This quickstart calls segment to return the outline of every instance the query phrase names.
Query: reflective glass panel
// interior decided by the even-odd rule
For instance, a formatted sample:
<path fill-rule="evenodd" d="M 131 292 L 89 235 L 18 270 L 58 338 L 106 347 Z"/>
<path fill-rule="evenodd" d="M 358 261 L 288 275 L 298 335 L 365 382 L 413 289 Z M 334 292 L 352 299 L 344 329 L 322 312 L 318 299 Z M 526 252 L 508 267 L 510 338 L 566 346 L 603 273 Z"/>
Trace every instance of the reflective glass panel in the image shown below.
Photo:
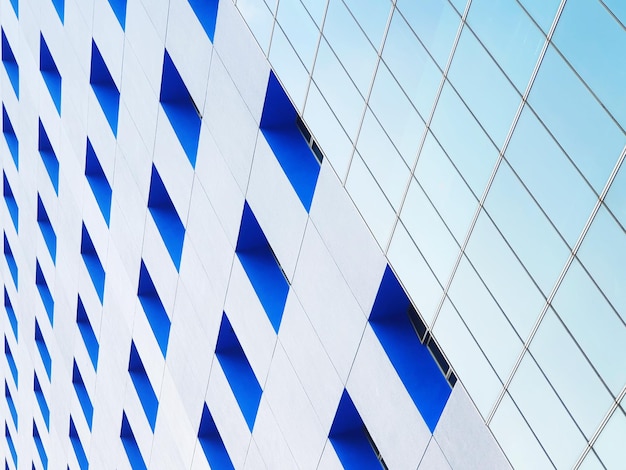
<path fill-rule="evenodd" d="M 516 404 L 552 461 L 557 468 L 572 468 L 579 456 L 586 446 L 586 441 L 567 412 L 563 405 L 530 355 L 526 353 L 509 387 L 509 391 Z"/>
<path fill-rule="evenodd" d="M 383 62 L 379 66 L 369 100 L 369 105 L 407 165 L 411 168 L 417 155 L 417 151 L 423 135 L 425 124 Z"/>
<path fill-rule="evenodd" d="M 391 11 L 392 3 L 388 0 L 344 0 L 354 17 L 368 37 L 374 48 L 378 49 L 382 41 L 384 31 Z"/>
<path fill-rule="evenodd" d="M 467 21 L 476 35 L 521 93 L 525 91 L 543 45 L 545 37 L 517 2 L 508 0 L 473 0 L 468 14 Z"/>
<path fill-rule="evenodd" d="M 507 163 L 503 161 L 500 166 L 491 187 L 485 203 L 485 208 L 496 225 L 536 282 L 546 295 L 550 293 L 569 256 L 570 251 L 548 220 L 512 171 Z"/>
<path fill-rule="evenodd" d="M 618 172 L 604 200 L 608 207 L 623 227 L 626 227 L 626 164 L 622 163 Z"/>
<path fill-rule="evenodd" d="M 342 0 L 330 0 L 323 29 L 323 34 L 346 70 L 362 94 L 366 95 L 371 83 L 377 60 L 376 50 L 372 46 L 365 35 L 356 22 Z"/>
<path fill-rule="evenodd" d="M 285 89 L 288 90 L 290 96 L 298 109 L 302 109 L 309 80 L 309 74 L 298 57 L 281 28 L 278 24 L 274 29 L 270 51 L 269 59 L 274 69 L 281 80 Z"/>
<path fill-rule="evenodd" d="M 420 153 L 415 172 L 415 176 L 459 244 L 462 244 L 467 234 L 468 228 L 477 208 L 478 201 L 458 172 L 432 135 L 429 132 Z"/>
<path fill-rule="evenodd" d="M 530 108 L 525 107 L 520 117 L 504 156 L 533 196 L 572 248 L 575 244 L 595 204 L 596 196 L 577 170 L 536 117 Z"/>
<path fill-rule="evenodd" d="M 448 294 L 459 314 L 463 319 L 487 358 L 493 366 L 502 381 L 506 381 L 514 364 L 521 352 L 523 345 L 521 340 L 504 314 L 494 300 L 473 268 L 464 256 L 457 269 Z"/>
<path fill-rule="evenodd" d="M 626 127 L 626 61 L 623 56 L 626 49 L 626 31 L 623 25 L 619 24 L 610 13 L 599 1 L 577 0 L 567 0 L 552 40 L 570 62 L 574 68 L 623 127 Z"/>
<path fill-rule="evenodd" d="M 553 300 L 552 304 L 570 332 L 581 347 L 593 365 L 614 394 L 618 394 L 626 383 L 626 328 L 622 320 L 610 306 L 577 260 L 574 259 Z"/>
<path fill-rule="evenodd" d="M 372 113 L 368 110 L 364 119 L 357 144 L 357 149 L 367 166 L 394 208 L 398 210 L 405 192 L 410 176 L 410 170 L 397 151 Z"/>
<path fill-rule="evenodd" d="M 434 100 L 442 79 L 441 71 L 420 43 L 415 35 L 398 10 L 395 10 L 386 38 L 382 55 L 382 59 L 388 66 L 424 120 L 428 118 L 431 112 Z"/>
<path fill-rule="evenodd" d="M 441 146 L 450 158 L 477 197 L 482 195 L 498 157 L 498 151 L 492 143 L 450 85 L 446 83 L 443 89 L 430 127 Z"/>
<path fill-rule="evenodd" d="M 545 303 L 545 299 L 541 294 L 503 239 L 487 215 L 483 212 L 479 217 L 474 228 L 466 249 L 466 254 L 492 294 L 517 331 L 521 338 L 526 339 Z"/>
<path fill-rule="evenodd" d="M 257 0 L 238 0 L 236 5 L 263 51 L 267 54 L 271 37 L 274 20 L 273 14 L 264 2 Z"/>
<path fill-rule="evenodd" d="M 622 467 L 626 461 L 626 446 L 623 444 L 626 443 L 626 415 L 621 407 L 616 409 L 595 443 L 594 448 L 607 469 L 618 469 Z"/>
<path fill-rule="evenodd" d="M 626 322 L 626 235 L 623 230 L 615 221 L 603 205 L 599 210 L 578 252 L 578 256 L 594 280 L 620 315 Z"/>
<path fill-rule="evenodd" d="M 413 179 L 410 185 L 402 211 L 401 218 L 416 244 L 422 252 L 426 260 L 442 285 L 446 285 L 459 254 L 460 248 L 424 193 L 418 183 Z"/>
<path fill-rule="evenodd" d="M 398 0 L 396 5 L 424 46 L 442 69 L 446 66 L 460 23 L 460 18 L 458 14 L 446 0 Z"/>
<path fill-rule="evenodd" d="M 448 76 L 458 93 L 495 143 L 500 147 L 503 143 L 508 133 L 521 100 L 521 97 L 480 43 L 468 28 L 464 28 L 457 47 Z"/>
<path fill-rule="evenodd" d="M 530 351 L 569 411 L 587 437 L 591 437 L 612 403 L 613 399 L 571 337 L 552 310 L 550 308 L 544 317 L 530 346 Z"/>
<path fill-rule="evenodd" d="M 322 23 L 324 15 L 326 10 L 327 4 L 327 0 L 302 0 L 302 2 L 315 22 L 319 27 Z"/>
<path fill-rule="evenodd" d="M 518 0 L 522 5 L 538 24 L 545 34 L 548 32 L 555 18 L 560 2 L 560 0 Z"/>
<path fill-rule="evenodd" d="M 541 120 L 588 180 L 597 192 L 601 192 L 611 172 L 626 141 L 626 137 L 556 51 L 551 45 L 543 60 L 529 97 L 529 102 Z"/>
<path fill-rule="evenodd" d="M 502 388 L 502 385 L 495 372 L 487 360 L 474 339 L 450 302 L 446 299 L 435 323 L 433 334 L 448 358 L 457 375 L 472 398 L 481 415 L 485 418 L 493 406 Z"/>
<path fill-rule="evenodd" d="M 300 0 L 280 0 L 277 13 L 277 20 L 289 41 L 300 58 L 307 70 L 311 70 L 318 41 L 320 32 Z M 272 52 L 274 48 L 274 44 L 272 43 Z"/>

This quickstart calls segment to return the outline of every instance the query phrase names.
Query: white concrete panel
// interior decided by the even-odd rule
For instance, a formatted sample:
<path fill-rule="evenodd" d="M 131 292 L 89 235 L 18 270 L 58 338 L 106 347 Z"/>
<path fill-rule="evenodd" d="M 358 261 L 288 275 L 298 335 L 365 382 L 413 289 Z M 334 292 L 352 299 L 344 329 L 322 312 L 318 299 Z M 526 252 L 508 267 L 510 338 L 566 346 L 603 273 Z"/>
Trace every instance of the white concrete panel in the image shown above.
<path fill-rule="evenodd" d="M 345 383 L 366 323 L 366 318 L 338 269 L 315 228 L 311 224 L 307 228 L 293 282 L 292 287 L 336 369 L 342 382 Z"/>
<path fill-rule="evenodd" d="M 223 155 L 242 192 L 247 186 L 258 129 L 258 126 L 219 58 L 214 56 L 211 65 L 205 107 L 204 121 L 209 128 L 217 146 Z"/>
<path fill-rule="evenodd" d="M 386 264 L 386 260 L 376 242 L 329 164 L 325 162 L 321 167 L 316 189 L 310 213 L 311 219 L 353 293 L 364 311 L 370 313 Z"/>
<path fill-rule="evenodd" d="M 262 469 L 266 468 L 265 464 L 261 456 L 254 439 L 250 443 L 250 444 L 244 465 L 244 469 Z"/>
<path fill-rule="evenodd" d="M 287 443 L 282 429 L 280 428 L 266 399 L 262 397 L 258 412 L 253 433 L 251 444 L 254 444 L 263 460 L 263 466 L 258 468 L 278 469 L 279 468 L 297 468 L 297 464 Z M 257 468 L 251 466 L 249 468 Z"/>
<path fill-rule="evenodd" d="M 288 296 L 279 334 L 279 343 L 283 348 L 309 399 L 316 412 L 318 419 L 323 429 L 330 429 L 344 386 L 340 378 L 309 319 L 292 291 Z"/>
<path fill-rule="evenodd" d="M 391 468 L 416 468 L 431 438 L 431 434 L 372 329 L 367 325 L 346 388 L 365 425 L 387 464 Z"/>
<path fill-rule="evenodd" d="M 449 464 L 435 440 L 432 438 L 421 461 L 419 465 L 418 469 L 431 470 L 451 470 L 452 468 Z"/>
<path fill-rule="evenodd" d="M 320 470 L 341 470 L 344 468 L 339 459 L 330 441 L 327 441 L 322 455 L 319 464 L 317 468 Z"/>
<path fill-rule="evenodd" d="M 299 466 L 306 468 L 314 468 L 317 464 L 327 438 L 328 429 L 323 428 L 318 420 L 314 409 L 288 359 L 287 355 L 279 344 L 276 348 L 264 392 L 265 397 L 272 411 L 290 449 Z"/>
<path fill-rule="evenodd" d="M 270 68 L 265 57 L 240 14 L 232 3 L 224 1 L 219 4 L 218 20 L 216 27 L 214 42 L 215 49 L 256 122 L 260 122 Z"/>
<path fill-rule="evenodd" d="M 124 43 L 124 32 L 112 8 L 107 0 L 95 0 L 94 7 L 94 21 L 92 30 L 93 38 L 118 89 L 120 88 Z"/>
<path fill-rule="evenodd" d="M 433 435 L 443 453 L 453 469 L 473 469 L 477 468 L 492 469 L 499 469 L 510 468 L 509 464 L 496 441 L 461 384 L 457 383 L 452 392 Z"/>
<path fill-rule="evenodd" d="M 263 135 L 259 133 L 247 194 L 247 200 L 285 273 L 290 280 L 292 279 L 308 219 L 308 214 Z"/>

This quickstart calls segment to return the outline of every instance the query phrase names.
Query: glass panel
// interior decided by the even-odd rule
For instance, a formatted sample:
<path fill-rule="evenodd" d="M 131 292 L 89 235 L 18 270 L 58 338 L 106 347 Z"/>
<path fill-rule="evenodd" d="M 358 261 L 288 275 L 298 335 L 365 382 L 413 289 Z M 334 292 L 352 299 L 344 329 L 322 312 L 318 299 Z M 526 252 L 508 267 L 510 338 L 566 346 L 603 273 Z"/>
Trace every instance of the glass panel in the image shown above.
<path fill-rule="evenodd" d="M 373 114 L 368 109 L 364 120 L 357 144 L 358 151 L 374 177 L 394 208 L 398 210 L 405 192 L 410 176 L 410 170 L 396 150 Z"/>
<path fill-rule="evenodd" d="M 578 429 L 531 356 L 526 354 L 519 367 L 508 390 L 516 404 L 552 461 L 557 468 L 572 468 L 579 456 L 586 446 L 586 441 Z"/>
<path fill-rule="evenodd" d="M 572 339 L 551 308 L 544 317 L 530 346 L 531 352 L 567 408 L 587 437 L 591 437 L 612 403 L 613 399 Z"/>
<path fill-rule="evenodd" d="M 620 318 L 609 305 L 577 260 L 574 260 L 555 296 L 552 304 L 570 332 L 583 350 L 600 375 L 616 396 L 626 383 L 626 328 Z"/>
<path fill-rule="evenodd" d="M 278 7 L 277 20 L 293 48 L 300 58 L 306 69 L 310 71 L 313 64 L 314 57 L 318 42 L 320 33 L 318 28 L 313 21 L 300 1 L 301 0 L 281 0 Z M 271 51 L 273 52 L 274 44 L 272 43 Z"/>
<path fill-rule="evenodd" d="M 274 21 L 273 13 L 268 8 L 264 2 L 257 0 L 237 0 L 237 7 L 243 16 L 245 21 L 252 32 L 263 51 L 267 54 Z"/>
<path fill-rule="evenodd" d="M 541 294 L 503 239 L 487 215 L 483 212 L 479 217 L 473 231 L 466 250 L 469 259 L 500 306 L 514 326 L 520 337 L 526 339 L 545 303 L 545 299 Z"/>
<path fill-rule="evenodd" d="M 541 50 L 546 38 L 523 10 L 518 3 L 508 0 L 473 0 L 469 12 L 467 21 L 474 32 L 521 93 L 525 91 Z"/>
<path fill-rule="evenodd" d="M 506 381 L 514 364 L 521 352 L 523 345 L 521 340 L 504 314 L 494 300 L 473 268 L 464 256 L 456 272 L 448 294 L 457 310 L 486 356 L 502 380 Z"/>
<path fill-rule="evenodd" d="M 626 268 L 626 234 L 610 215 L 603 205 L 599 210 L 578 252 L 578 256 L 594 280 L 620 315 L 626 321 Z"/>
<path fill-rule="evenodd" d="M 377 60 L 376 52 L 344 4 L 341 0 L 330 0 L 324 25 L 323 33 L 340 61 L 362 94 L 366 95 L 371 83 Z"/>
<path fill-rule="evenodd" d="M 433 136 L 429 133 L 422 148 L 415 172 L 415 176 L 459 244 L 462 244 L 466 236 L 469 225 L 477 208 L 478 202 L 465 182 L 454 167 Z"/>
<path fill-rule="evenodd" d="M 592 449 L 587 455 L 583 461 L 578 469 L 581 470 L 604 470 L 611 467 L 604 467 Z"/>
<path fill-rule="evenodd" d="M 458 14 L 446 0 L 398 0 L 396 5 L 422 43 L 442 69 L 446 66 L 460 22 L 460 18 Z"/>
<path fill-rule="evenodd" d="M 430 323 L 439 304 L 443 290 L 418 249 L 415 245 L 402 223 L 398 221 L 387 255 L 390 263 L 401 280 L 413 303 L 421 314 L 426 323 Z"/>
<path fill-rule="evenodd" d="M 425 125 L 413 106 L 385 65 L 381 63 L 378 69 L 372 91 L 369 100 L 369 105 L 406 163 L 411 169 L 415 161 Z"/>
<path fill-rule="evenodd" d="M 426 260 L 442 285 L 446 285 L 459 254 L 460 248 L 424 193 L 418 182 L 412 179 L 402 212 L 401 218 L 416 244 L 422 252 Z"/>
<path fill-rule="evenodd" d="M 520 95 L 506 78 L 476 38 L 468 28 L 464 28 L 452 62 L 448 77 L 456 90 L 493 140 L 499 147 L 503 144 L 521 100 Z"/>
<path fill-rule="evenodd" d="M 572 248 L 577 241 L 597 199 L 589 186 L 536 117 L 530 108 L 525 107 L 521 115 L 506 152 L 506 158 L 538 203 L 543 209 Z"/>
<path fill-rule="evenodd" d="M 431 112 L 434 100 L 442 79 L 442 74 L 440 70 L 421 44 L 402 16 L 395 10 L 385 41 L 382 58 L 394 75 L 407 95 L 414 104 L 423 119 L 427 119 Z"/>
<path fill-rule="evenodd" d="M 353 146 L 345 131 L 340 124 L 335 115 L 322 95 L 316 85 L 313 82 L 310 87 L 304 112 L 304 119 L 308 125 L 309 129 L 314 129 L 314 136 L 316 141 L 342 181 L 345 179 Z"/>
<path fill-rule="evenodd" d="M 626 61 L 623 54 L 626 49 L 626 32 L 623 25 L 619 24 L 599 1 L 577 0 L 568 0 L 562 13 L 552 40 L 569 61 L 576 71 L 595 93 L 622 126 L 626 128 Z"/>
<path fill-rule="evenodd" d="M 327 0 L 302 0 L 302 2 L 315 22 L 319 27 L 322 23 L 327 6 Z"/>
<path fill-rule="evenodd" d="M 362 117 L 364 106 L 364 101 L 326 41 L 322 40 L 320 45 L 313 75 L 314 80 L 318 86 L 320 91 L 344 128 L 350 138 L 354 138 Z"/>
<path fill-rule="evenodd" d="M 309 80 L 309 74 L 302 64 L 281 28 L 278 24 L 274 29 L 269 58 L 274 69 L 282 82 L 285 89 L 294 103 L 297 109 L 302 109 Z"/>
<path fill-rule="evenodd" d="M 502 388 L 502 384 L 497 376 L 449 300 L 445 300 L 435 324 L 433 334 L 447 357 L 454 370 L 484 419 L 487 416 L 494 404 Z"/>
<path fill-rule="evenodd" d="M 623 227 L 626 227 L 626 164 L 622 163 L 618 172 L 604 200 L 608 207 Z"/>
<path fill-rule="evenodd" d="M 608 6 L 612 14 L 616 16 L 618 20 L 622 25 L 626 25 L 626 3 L 623 2 L 623 0 L 603 0 L 604 5 Z"/>
<path fill-rule="evenodd" d="M 344 0 L 344 1 L 371 42 L 377 50 L 380 46 L 383 38 L 383 34 L 389 17 L 392 5 L 389 0 Z"/>
<path fill-rule="evenodd" d="M 431 130 L 442 147 L 475 194 L 480 197 L 484 190 L 498 157 L 498 151 L 492 143 L 450 85 L 446 83 L 442 91 L 431 125 Z"/>
<path fill-rule="evenodd" d="M 551 45 L 543 60 L 529 97 L 529 102 L 544 124 L 589 181 L 596 191 L 600 193 L 610 174 L 626 141 L 626 137 L 597 102 Z"/>
<path fill-rule="evenodd" d="M 623 467 L 626 460 L 626 447 L 624 444 L 626 441 L 626 416 L 621 408 L 617 408 L 613 414 L 595 443 L 594 448 L 607 469 L 618 469 Z"/>
<path fill-rule="evenodd" d="M 548 32 L 555 18 L 560 2 L 560 0 L 518 0 L 522 5 L 538 24 L 545 33 Z"/>
<path fill-rule="evenodd" d="M 494 415 L 490 424 L 490 428 L 501 447 L 514 468 L 525 469 L 542 469 L 553 468 L 553 464 L 549 460 L 544 451 L 517 408 L 507 392 Z"/>
<path fill-rule="evenodd" d="M 485 203 L 485 208 L 504 237 L 518 256 L 536 282 L 546 295 L 550 293 L 569 256 L 570 251 L 535 203 L 512 171 L 507 163 L 503 161 L 499 168 L 491 187 Z"/>
<path fill-rule="evenodd" d="M 355 152 L 345 187 L 381 247 L 385 248 L 388 242 L 395 222 L 396 216 L 395 212 L 359 155 Z"/>

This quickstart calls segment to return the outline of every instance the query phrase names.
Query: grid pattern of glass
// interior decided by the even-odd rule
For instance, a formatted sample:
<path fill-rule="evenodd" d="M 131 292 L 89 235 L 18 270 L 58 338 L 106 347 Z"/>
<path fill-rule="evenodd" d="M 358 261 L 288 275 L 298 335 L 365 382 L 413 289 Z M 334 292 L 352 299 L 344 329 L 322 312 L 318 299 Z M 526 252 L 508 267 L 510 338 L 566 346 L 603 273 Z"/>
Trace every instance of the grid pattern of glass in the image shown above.
<path fill-rule="evenodd" d="M 402 283 L 514 467 L 525 468 L 614 468 L 625 461 L 626 329 L 626 170 L 622 163 L 626 155 L 626 11 L 619 0 L 235 0 L 238 7 L 297 108 L 384 251 Z"/>

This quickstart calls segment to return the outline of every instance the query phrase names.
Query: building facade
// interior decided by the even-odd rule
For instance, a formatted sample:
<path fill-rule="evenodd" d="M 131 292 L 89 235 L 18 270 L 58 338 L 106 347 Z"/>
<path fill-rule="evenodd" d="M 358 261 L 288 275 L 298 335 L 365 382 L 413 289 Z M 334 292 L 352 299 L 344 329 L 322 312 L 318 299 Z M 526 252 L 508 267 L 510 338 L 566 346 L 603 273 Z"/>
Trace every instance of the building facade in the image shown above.
<path fill-rule="evenodd" d="M 626 7 L 613 0 L 0 0 L 3 200 L 1 205 L 4 360 L 0 361 L 3 381 L 4 466 L 9 469 L 216 468 L 362 468 L 419 469 L 545 468 L 618 469 L 626 466 L 626 230 L 626 59 Z"/>

